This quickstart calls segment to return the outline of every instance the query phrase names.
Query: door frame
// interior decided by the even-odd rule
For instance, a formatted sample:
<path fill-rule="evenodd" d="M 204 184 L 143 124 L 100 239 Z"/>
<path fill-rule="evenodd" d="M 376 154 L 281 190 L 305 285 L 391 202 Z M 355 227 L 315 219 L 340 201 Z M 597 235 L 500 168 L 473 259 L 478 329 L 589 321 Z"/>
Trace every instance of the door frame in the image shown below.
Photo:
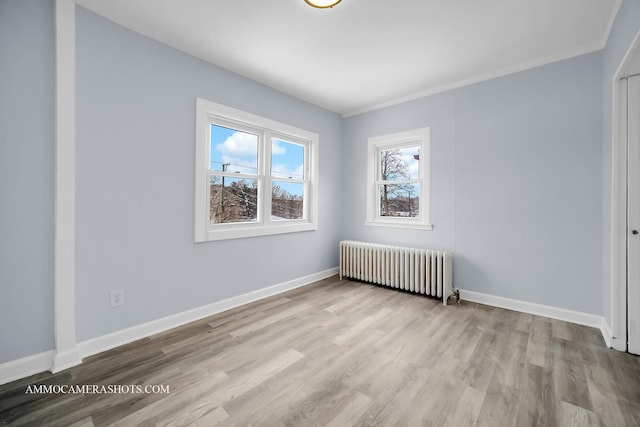
<path fill-rule="evenodd" d="M 626 111 L 627 105 L 627 87 L 625 77 L 639 73 L 640 69 L 634 69 L 634 58 L 640 56 L 640 31 L 638 31 L 613 77 L 612 86 L 613 101 L 612 106 L 612 150 L 611 191 L 611 329 L 611 346 L 617 350 L 627 351 L 627 236 L 628 232 L 627 213 L 627 119 Z"/>

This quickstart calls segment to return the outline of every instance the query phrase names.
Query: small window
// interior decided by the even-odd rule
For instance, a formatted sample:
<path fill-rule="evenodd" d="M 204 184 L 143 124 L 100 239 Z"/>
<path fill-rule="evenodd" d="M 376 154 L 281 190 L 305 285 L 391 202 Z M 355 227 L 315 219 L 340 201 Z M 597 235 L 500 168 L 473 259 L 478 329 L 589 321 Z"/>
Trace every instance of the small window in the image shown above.
<path fill-rule="evenodd" d="M 317 135 L 313 133 L 201 99 L 197 100 L 196 158 L 196 223 L 195 238 L 196 242 L 312 230 L 317 229 L 317 198 L 315 186 Z"/>
<path fill-rule="evenodd" d="M 422 128 L 417 130 L 382 136 L 369 139 L 368 157 L 367 225 L 411 228 L 432 229 L 429 216 L 429 150 L 430 146 L 429 135 L 429 128 Z"/>

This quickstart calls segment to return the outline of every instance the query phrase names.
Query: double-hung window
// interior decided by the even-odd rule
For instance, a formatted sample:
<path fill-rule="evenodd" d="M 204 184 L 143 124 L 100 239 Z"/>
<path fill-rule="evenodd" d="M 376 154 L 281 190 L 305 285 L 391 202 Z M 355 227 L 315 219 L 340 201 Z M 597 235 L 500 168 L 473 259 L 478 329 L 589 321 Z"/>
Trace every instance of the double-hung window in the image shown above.
<path fill-rule="evenodd" d="M 202 99 L 197 99 L 196 139 L 196 157 L 195 238 L 196 242 L 312 230 L 317 229 L 317 183 L 316 178 L 318 136 L 314 133 Z"/>
<path fill-rule="evenodd" d="M 368 144 L 367 215 L 366 225 L 377 226 L 432 229 L 429 212 L 430 208 L 429 198 L 430 136 L 429 127 L 415 130 L 370 138 Z"/>

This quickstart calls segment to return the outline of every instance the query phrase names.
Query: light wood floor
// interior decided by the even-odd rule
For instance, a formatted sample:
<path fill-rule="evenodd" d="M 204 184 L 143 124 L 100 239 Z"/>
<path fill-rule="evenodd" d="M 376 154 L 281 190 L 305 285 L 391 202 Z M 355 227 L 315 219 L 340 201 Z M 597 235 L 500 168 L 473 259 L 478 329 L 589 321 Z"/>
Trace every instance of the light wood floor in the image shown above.
<path fill-rule="evenodd" d="M 86 359 L 83 364 L 55 375 L 41 374 L 0 387 L 0 424 L 30 425 L 121 426 L 147 425 L 324 426 L 376 425 L 385 426 L 421 425 L 430 426 L 640 426 L 640 358 L 605 348 L 599 330 L 559 321 L 470 303 L 445 307 L 435 300 L 355 282 L 331 278 L 309 286 L 248 305 Z M 29 384 L 161 384 L 170 386 L 170 394 L 35 395 L 24 393 Z"/>

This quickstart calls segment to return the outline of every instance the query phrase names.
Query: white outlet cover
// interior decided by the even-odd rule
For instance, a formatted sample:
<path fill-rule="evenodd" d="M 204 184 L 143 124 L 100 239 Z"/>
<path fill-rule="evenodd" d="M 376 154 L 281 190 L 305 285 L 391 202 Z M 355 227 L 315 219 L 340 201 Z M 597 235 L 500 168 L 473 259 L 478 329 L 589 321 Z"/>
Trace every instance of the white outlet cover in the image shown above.
<path fill-rule="evenodd" d="M 111 308 L 112 308 L 124 305 L 124 290 L 114 290 L 110 292 L 110 304 Z"/>

